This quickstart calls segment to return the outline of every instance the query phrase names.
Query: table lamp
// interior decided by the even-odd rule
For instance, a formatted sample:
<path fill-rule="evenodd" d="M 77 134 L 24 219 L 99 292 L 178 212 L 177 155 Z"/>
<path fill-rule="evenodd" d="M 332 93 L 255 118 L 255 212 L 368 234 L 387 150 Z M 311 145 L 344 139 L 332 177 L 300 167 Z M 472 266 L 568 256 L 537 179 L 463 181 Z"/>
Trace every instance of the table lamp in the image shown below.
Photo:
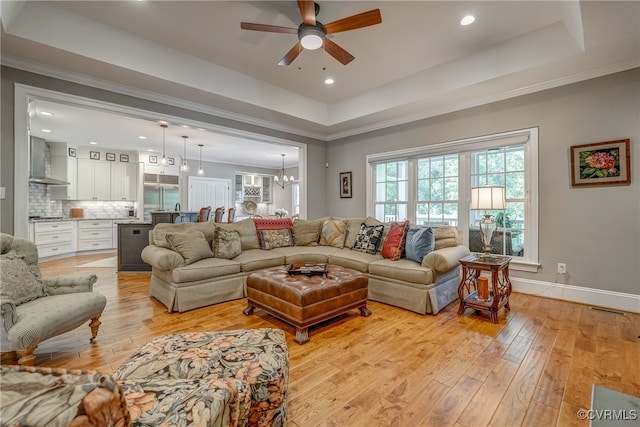
<path fill-rule="evenodd" d="M 491 255 L 493 234 L 497 228 L 496 220 L 492 216 L 490 211 L 497 210 L 505 210 L 505 187 L 501 186 L 485 186 L 483 187 L 475 187 L 471 188 L 472 201 L 471 206 L 471 210 L 484 210 L 484 217 L 479 221 L 481 237 L 482 237 L 484 253 L 482 256 L 483 259 L 489 260 L 494 257 Z"/>

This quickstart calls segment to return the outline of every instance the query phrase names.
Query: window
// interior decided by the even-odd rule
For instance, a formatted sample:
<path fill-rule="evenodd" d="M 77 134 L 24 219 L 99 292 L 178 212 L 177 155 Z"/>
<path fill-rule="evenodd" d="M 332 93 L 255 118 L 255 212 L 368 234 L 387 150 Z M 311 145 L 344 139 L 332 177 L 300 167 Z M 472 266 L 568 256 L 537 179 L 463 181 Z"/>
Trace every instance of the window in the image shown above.
<path fill-rule="evenodd" d="M 299 182 L 295 181 L 292 185 L 292 215 L 299 215 L 300 213 L 300 189 Z"/>
<path fill-rule="evenodd" d="M 464 242 L 473 252 L 480 252 L 478 221 L 484 213 L 470 210 L 470 189 L 475 186 L 496 185 L 505 186 L 506 198 L 506 210 L 491 212 L 498 224 L 498 230 L 494 235 L 492 252 L 513 256 L 513 269 L 536 271 L 538 265 L 537 248 L 537 128 L 524 130 L 432 145 L 389 153 L 384 153 L 368 156 L 369 174 L 367 189 L 369 214 L 384 222 L 407 220 L 419 225 L 439 226 L 448 225 L 457 227 L 462 233 Z"/>

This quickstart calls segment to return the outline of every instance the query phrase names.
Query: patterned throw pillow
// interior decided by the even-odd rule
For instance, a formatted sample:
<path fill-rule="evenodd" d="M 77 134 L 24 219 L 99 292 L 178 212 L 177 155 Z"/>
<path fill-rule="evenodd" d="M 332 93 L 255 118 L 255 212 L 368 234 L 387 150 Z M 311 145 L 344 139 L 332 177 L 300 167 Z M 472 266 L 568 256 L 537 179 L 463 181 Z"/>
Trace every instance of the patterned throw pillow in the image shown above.
<path fill-rule="evenodd" d="M 381 253 L 384 258 L 392 260 L 397 260 L 401 258 L 405 249 L 405 242 L 407 231 L 409 227 L 409 221 L 399 223 L 392 223 L 389 231 L 384 241 Z"/>
<path fill-rule="evenodd" d="M 340 220 L 327 220 L 323 223 L 322 230 L 320 236 L 320 240 L 319 244 L 322 246 L 328 246 L 340 248 L 344 247 L 347 225 L 346 221 Z"/>
<path fill-rule="evenodd" d="M 260 230 L 260 237 L 261 249 L 268 250 L 281 247 L 286 247 L 293 246 L 293 236 L 290 228 L 285 229 L 271 230 Z"/>
<path fill-rule="evenodd" d="M 256 233 L 257 234 L 260 247 L 262 248 L 261 235 L 261 230 L 273 230 L 290 229 L 294 226 L 291 218 L 252 218 L 255 225 Z"/>
<path fill-rule="evenodd" d="M 380 244 L 384 230 L 384 225 L 367 226 L 365 223 L 362 223 L 354 245 L 352 249 L 356 251 L 372 254 L 376 253 Z"/>
<path fill-rule="evenodd" d="M 171 245 L 174 251 L 178 252 L 184 259 L 186 266 L 202 259 L 214 257 L 210 246 L 203 233 L 199 231 L 188 231 L 190 232 L 174 233 L 166 233 L 166 239 Z"/>
<path fill-rule="evenodd" d="M 19 305 L 47 295 L 41 281 L 28 266 L 24 259 L 10 252 L 3 255 L 0 261 L 0 271 L 1 275 L 0 286 L 0 295 L 4 298 L 10 299 L 15 305 Z"/>
<path fill-rule="evenodd" d="M 435 239 L 433 231 L 431 227 L 409 227 L 407 234 L 405 245 L 405 255 L 407 259 L 413 260 L 419 263 L 422 263 L 423 258 L 430 252 L 434 250 L 435 244 Z"/>
<path fill-rule="evenodd" d="M 241 253 L 241 246 L 240 233 L 236 230 L 227 230 L 220 227 L 216 227 L 212 244 L 213 254 L 215 258 L 233 259 Z"/>

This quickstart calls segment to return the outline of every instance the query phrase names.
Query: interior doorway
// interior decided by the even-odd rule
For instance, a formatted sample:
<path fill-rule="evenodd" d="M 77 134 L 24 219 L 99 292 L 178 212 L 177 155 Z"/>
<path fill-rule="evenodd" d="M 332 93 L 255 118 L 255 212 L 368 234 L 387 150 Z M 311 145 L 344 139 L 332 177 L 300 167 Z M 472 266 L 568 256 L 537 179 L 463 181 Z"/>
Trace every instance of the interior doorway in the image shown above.
<path fill-rule="evenodd" d="M 201 207 L 211 206 L 212 211 L 219 207 L 224 206 L 227 213 L 232 204 L 230 189 L 231 181 L 226 179 L 221 179 L 191 176 L 190 175 L 188 185 L 188 207 L 189 211 L 198 211 Z"/>

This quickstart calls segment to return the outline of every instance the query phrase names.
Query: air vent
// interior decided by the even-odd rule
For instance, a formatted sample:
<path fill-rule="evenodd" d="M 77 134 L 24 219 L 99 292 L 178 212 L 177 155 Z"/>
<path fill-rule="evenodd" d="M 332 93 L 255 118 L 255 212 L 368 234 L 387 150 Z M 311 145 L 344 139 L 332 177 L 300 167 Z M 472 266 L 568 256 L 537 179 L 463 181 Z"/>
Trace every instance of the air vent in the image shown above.
<path fill-rule="evenodd" d="M 623 316 L 626 316 L 626 313 L 620 311 L 614 310 L 598 307 L 590 306 L 589 308 L 590 310 L 602 312 L 612 314 Z"/>

